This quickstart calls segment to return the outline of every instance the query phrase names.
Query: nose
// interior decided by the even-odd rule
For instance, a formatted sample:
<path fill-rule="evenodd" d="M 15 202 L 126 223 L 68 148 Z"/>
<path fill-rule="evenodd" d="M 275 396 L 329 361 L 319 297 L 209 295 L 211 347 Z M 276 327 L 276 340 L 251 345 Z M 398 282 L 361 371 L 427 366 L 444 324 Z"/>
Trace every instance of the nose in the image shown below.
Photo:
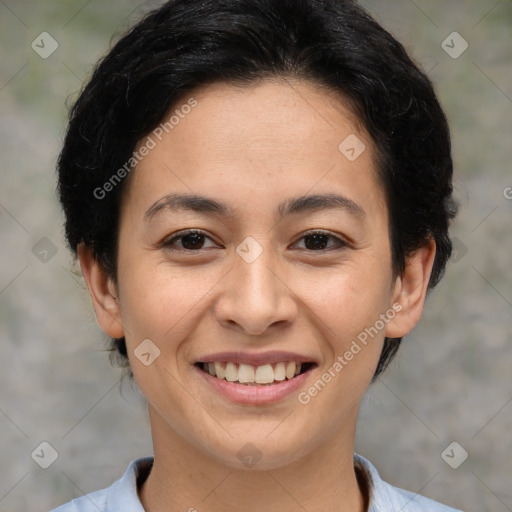
<path fill-rule="evenodd" d="M 246 260 L 236 253 L 234 255 L 234 263 L 232 268 L 221 282 L 221 290 L 214 306 L 215 315 L 219 323 L 224 327 L 239 330 L 242 334 L 261 335 L 273 329 L 282 328 L 292 323 L 297 315 L 297 306 L 294 293 L 287 281 L 285 267 L 279 264 L 270 247 L 266 247 L 262 245 L 263 251 L 254 261 Z"/>

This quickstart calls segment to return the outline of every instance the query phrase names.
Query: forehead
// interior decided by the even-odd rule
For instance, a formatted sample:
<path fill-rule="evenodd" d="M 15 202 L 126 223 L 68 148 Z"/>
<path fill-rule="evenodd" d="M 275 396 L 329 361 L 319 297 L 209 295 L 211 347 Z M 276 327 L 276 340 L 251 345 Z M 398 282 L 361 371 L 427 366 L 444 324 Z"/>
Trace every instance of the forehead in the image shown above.
<path fill-rule="evenodd" d="M 218 196 L 231 199 L 224 202 L 231 212 L 243 213 L 244 207 L 274 205 L 278 213 L 283 210 L 283 196 L 302 196 L 308 193 L 341 193 L 350 200 L 351 196 L 373 196 L 377 207 L 385 207 L 382 191 L 374 163 L 375 154 L 372 142 L 342 97 L 313 84 L 295 80 L 272 80 L 248 86 L 236 86 L 223 83 L 210 84 L 181 99 L 164 117 L 161 125 L 139 142 L 136 151 L 149 144 L 152 148 L 140 162 L 131 176 L 127 200 L 145 210 L 167 194 L 178 193 L 191 195 Z"/>

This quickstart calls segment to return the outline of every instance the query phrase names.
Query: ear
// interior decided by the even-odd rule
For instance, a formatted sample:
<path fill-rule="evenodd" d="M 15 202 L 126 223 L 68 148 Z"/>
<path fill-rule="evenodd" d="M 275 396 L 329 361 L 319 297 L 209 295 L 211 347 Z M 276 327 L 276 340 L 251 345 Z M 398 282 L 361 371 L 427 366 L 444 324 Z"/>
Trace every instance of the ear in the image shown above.
<path fill-rule="evenodd" d="M 83 244 L 78 245 L 78 256 L 82 272 L 88 287 L 95 311 L 98 322 L 103 331 L 109 336 L 113 338 L 120 338 L 124 336 L 124 330 L 122 324 L 119 304 L 115 285 L 113 279 L 107 275 L 99 263 L 94 257 L 91 249 Z"/>
<path fill-rule="evenodd" d="M 430 239 L 427 243 L 418 249 L 407 258 L 404 272 L 396 278 L 394 293 L 394 308 L 397 313 L 393 319 L 388 322 L 385 331 L 385 336 L 391 338 L 397 338 L 402 337 L 409 333 L 415 326 L 419 320 L 422 314 L 429 281 L 434 261 L 436 250 L 435 240 Z M 398 311 L 398 304 L 401 304 L 401 309 Z"/>

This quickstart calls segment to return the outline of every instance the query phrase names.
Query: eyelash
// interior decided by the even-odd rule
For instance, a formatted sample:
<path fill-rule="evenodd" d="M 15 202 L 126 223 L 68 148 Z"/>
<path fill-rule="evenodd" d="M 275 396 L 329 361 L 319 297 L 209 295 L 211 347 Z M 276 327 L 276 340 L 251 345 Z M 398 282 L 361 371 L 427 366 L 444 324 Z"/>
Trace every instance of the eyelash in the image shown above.
<path fill-rule="evenodd" d="M 211 237 L 207 235 L 207 233 L 198 229 L 190 229 L 179 233 L 163 241 L 162 246 L 172 251 L 181 251 L 193 253 L 194 252 L 200 252 L 206 249 L 201 249 L 197 250 L 171 247 L 174 243 L 174 242 L 188 235 L 193 234 L 201 235 L 211 240 Z M 336 241 L 339 247 L 333 249 L 332 247 L 327 249 L 313 250 L 303 249 L 309 252 L 316 253 L 323 253 L 331 251 L 335 251 L 343 249 L 349 246 L 349 243 L 331 234 L 331 233 L 319 230 L 315 230 L 303 234 L 299 241 L 309 236 L 320 235 L 326 236 L 328 239 Z"/>

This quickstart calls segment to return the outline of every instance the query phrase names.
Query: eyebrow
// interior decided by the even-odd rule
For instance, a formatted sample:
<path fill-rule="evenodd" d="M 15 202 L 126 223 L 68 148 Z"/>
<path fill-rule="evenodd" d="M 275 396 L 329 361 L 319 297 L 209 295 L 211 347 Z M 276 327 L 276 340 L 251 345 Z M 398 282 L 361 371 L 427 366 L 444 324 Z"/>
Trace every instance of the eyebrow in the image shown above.
<path fill-rule="evenodd" d="M 286 216 L 308 212 L 336 209 L 345 211 L 353 216 L 361 218 L 365 217 L 366 213 L 360 205 L 348 198 L 337 194 L 316 194 L 312 195 L 306 195 L 294 198 L 290 198 L 279 205 L 277 210 L 281 218 Z M 144 215 L 144 220 L 149 220 L 164 210 L 169 211 L 188 210 L 206 214 L 212 214 L 226 217 L 233 216 L 233 210 L 226 204 L 211 198 L 194 194 L 170 194 L 161 198 L 151 205 Z"/>

